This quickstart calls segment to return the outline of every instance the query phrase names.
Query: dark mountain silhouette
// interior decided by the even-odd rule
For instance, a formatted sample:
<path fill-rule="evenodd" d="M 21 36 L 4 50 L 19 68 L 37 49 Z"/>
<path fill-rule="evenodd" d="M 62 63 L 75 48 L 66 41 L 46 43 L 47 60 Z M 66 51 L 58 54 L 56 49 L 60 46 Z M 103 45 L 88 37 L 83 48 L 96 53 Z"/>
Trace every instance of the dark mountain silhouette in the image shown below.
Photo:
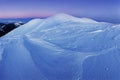
<path fill-rule="evenodd" d="M 4 23 L 0 23 L 0 27 L 6 24 L 4 24 Z"/>
<path fill-rule="evenodd" d="M 6 24 L 4 23 L 0 23 L 0 37 L 3 36 L 12 30 L 20 26 L 21 25 L 25 24 L 21 22 L 16 23 L 18 22 L 15 23 L 10 23 Z"/>

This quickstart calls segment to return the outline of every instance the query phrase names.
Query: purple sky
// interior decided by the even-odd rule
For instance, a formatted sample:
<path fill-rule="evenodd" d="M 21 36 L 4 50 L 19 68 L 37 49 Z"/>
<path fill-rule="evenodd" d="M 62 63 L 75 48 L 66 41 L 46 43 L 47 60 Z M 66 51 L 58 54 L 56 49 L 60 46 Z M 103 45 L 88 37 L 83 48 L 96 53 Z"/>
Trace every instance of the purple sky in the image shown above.
<path fill-rule="evenodd" d="M 31 17 L 45 17 L 53 15 L 59 13 L 67 13 L 75 16 L 82 17 L 99 18 L 104 18 L 102 17 L 109 19 L 120 19 L 119 16 L 120 18 L 120 8 L 119 4 L 120 2 L 119 2 L 120 0 L 0 0 L 0 18 L 14 18 Z"/>

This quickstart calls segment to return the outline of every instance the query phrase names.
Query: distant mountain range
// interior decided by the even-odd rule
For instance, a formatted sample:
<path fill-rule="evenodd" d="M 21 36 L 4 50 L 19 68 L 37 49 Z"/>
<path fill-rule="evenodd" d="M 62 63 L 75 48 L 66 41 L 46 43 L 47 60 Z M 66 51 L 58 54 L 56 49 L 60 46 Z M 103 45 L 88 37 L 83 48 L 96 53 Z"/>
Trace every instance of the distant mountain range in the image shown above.
<path fill-rule="evenodd" d="M 5 23 L 0 23 L 0 37 L 6 34 L 12 30 L 18 27 L 19 27 L 19 26 L 24 24 L 24 22 L 14 22 L 8 23 L 9 22 Z"/>
<path fill-rule="evenodd" d="M 0 19 L 0 37 L 1 37 L 9 32 L 14 29 L 20 26 L 20 25 L 24 25 L 23 24 L 28 22 L 29 21 L 33 19 L 34 18 L 9 18 L 11 19 L 7 18 L 9 19 Z"/>
<path fill-rule="evenodd" d="M 33 19 L 34 18 L 10 18 L 6 19 L 2 18 L 4 19 L 1 18 L 0 21 L 2 23 L 8 23 L 19 22 L 20 21 L 25 23 Z"/>

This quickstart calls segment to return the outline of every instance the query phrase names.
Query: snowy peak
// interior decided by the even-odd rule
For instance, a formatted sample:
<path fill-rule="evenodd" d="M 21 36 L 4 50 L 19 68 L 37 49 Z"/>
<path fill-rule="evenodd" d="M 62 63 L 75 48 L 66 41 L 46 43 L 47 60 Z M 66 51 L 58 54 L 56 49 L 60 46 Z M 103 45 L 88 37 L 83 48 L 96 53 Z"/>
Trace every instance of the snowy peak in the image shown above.
<path fill-rule="evenodd" d="M 90 19 L 84 18 L 77 18 L 69 15 L 63 14 L 60 14 L 53 16 L 43 20 L 39 19 L 35 19 L 15 29 L 9 33 L 5 36 L 0 38 L 0 80 L 54 80 L 120 80 L 120 29 L 119 25 L 115 26 L 113 26 L 113 24 L 104 23 L 100 23 Z"/>
<path fill-rule="evenodd" d="M 57 14 L 51 17 L 50 18 L 58 20 L 67 21 L 79 22 L 83 22 L 84 24 L 84 22 L 87 23 L 96 23 L 98 22 L 88 18 L 78 18 L 67 14 L 61 13 L 62 14 Z"/>
<path fill-rule="evenodd" d="M 33 24 L 37 24 L 39 22 L 40 23 L 45 19 L 34 19 L 25 24 L 29 24 L 29 25 Z"/>
<path fill-rule="evenodd" d="M 12 31 L 5 36 L 12 36 L 10 37 L 15 36 L 19 36 L 17 35 L 21 36 L 20 35 L 22 36 L 28 33 L 34 33 L 38 32 L 36 33 L 40 34 L 40 32 L 46 30 L 44 31 L 51 30 L 51 28 L 55 28 L 57 29 L 61 27 L 61 28 L 63 27 L 67 27 L 69 28 L 71 26 L 84 28 L 86 26 L 87 26 L 86 28 L 88 27 L 103 26 L 108 26 L 112 24 L 105 23 L 103 24 L 88 18 L 79 18 L 71 16 L 72 15 L 65 14 L 61 13 L 63 14 L 58 14 L 47 18 L 45 19 L 34 19 L 23 25 Z"/>

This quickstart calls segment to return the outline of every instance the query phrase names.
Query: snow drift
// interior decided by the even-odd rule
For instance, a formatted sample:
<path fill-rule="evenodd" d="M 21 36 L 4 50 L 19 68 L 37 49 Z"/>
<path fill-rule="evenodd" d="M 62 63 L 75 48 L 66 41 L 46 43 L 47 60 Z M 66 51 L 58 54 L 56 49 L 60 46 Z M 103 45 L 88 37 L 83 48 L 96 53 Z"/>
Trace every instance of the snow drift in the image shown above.
<path fill-rule="evenodd" d="M 6 35 L 0 38 L 0 80 L 120 80 L 120 25 L 116 25 L 108 23 L 102 22 L 97 22 L 93 20 L 85 18 L 76 18 L 66 14 L 60 14 L 53 16 L 46 19 L 35 19 L 15 29 Z"/>

